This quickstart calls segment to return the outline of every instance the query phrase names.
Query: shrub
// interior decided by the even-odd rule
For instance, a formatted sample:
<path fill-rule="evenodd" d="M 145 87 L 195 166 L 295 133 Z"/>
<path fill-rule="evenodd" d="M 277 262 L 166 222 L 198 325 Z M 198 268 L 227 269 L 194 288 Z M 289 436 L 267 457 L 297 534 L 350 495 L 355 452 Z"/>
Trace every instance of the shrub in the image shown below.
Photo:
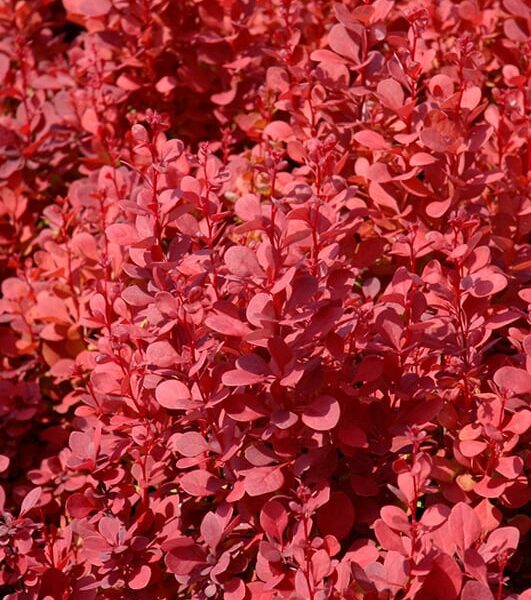
<path fill-rule="evenodd" d="M 329 2 L 323 0 L 21 0 L 0 4 L 0 263 L 2 271 L 0 310 L 0 483 L 0 589 L 7 600 L 226 598 L 230 600 L 307 599 L 528 600 L 527 479 L 531 379 L 529 201 L 526 165 L 529 8 L 519 0 Z"/>

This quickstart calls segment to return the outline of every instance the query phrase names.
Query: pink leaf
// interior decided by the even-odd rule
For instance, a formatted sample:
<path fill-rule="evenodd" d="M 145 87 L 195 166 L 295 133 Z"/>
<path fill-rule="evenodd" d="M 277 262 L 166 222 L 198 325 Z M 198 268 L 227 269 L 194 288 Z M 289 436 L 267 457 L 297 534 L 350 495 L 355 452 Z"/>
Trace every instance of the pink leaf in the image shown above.
<path fill-rule="evenodd" d="M 146 306 L 154 301 L 153 297 L 146 293 L 140 288 L 136 285 L 133 285 L 126 288 L 122 293 L 122 297 L 125 302 L 131 306 L 142 307 Z"/>
<path fill-rule="evenodd" d="M 522 458 L 518 456 L 505 456 L 499 458 L 496 467 L 496 471 L 508 479 L 516 479 L 523 472 L 524 468 L 524 463 Z"/>
<path fill-rule="evenodd" d="M 352 37 L 346 28 L 342 24 L 337 24 L 333 26 L 328 35 L 328 43 L 331 49 L 338 54 L 347 58 L 355 63 L 359 63 L 360 48 L 357 42 Z"/>
<path fill-rule="evenodd" d="M 173 450 L 187 457 L 195 457 L 209 450 L 209 445 L 202 435 L 198 432 L 191 431 L 183 433 L 176 433 L 171 436 L 168 442 L 169 447 Z"/>
<path fill-rule="evenodd" d="M 110 12 L 112 5 L 110 0 L 81 0 L 77 2 L 78 10 L 77 12 L 87 17 L 96 17 L 103 16 Z"/>
<path fill-rule="evenodd" d="M 259 198 L 254 194 L 245 194 L 237 200 L 235 204 L 235 211 L 238 217 L 244 222 L 251 221 L 261 217 L 261 206 Z"/>
<path fill-rule="evenodd" d="M 5 472 L 8 468 L 10 463 L 10 458 L 2 454 L 0 454 L 0 473 L 1 473 Z"/>
<path fill-rule="evenodd" d="M 183 490 L 192 496 L 201 497 L 209 496 L 215 494 L 221 487 L 220 481 L 210 473 L 203 469 L 198 469 L 193 471 L 185 473 L 180 480 L 180 484 Z"/>
<path fill-rule="evenodd" d="M 237 369 L 225 372 L 222 376 L 222 380 L 223 384 L 229 387 L 235 387 L 245 385 L 251 385 L 263 382 L 266 378 L 265 375 L 253 373 Z"/>
<path fill-rule="evenodd" d="M 104 539 L 109 543 L 107 544 L 114 545 L 118 541 L 118 537 L 121 529 L 121 523 L 117 518 L 104 516 L 104 517 L 100 519 L 98 526 L 99 531 Z"/>
<path fill-rule="evenodd" d="M 473 489 L 475 493 L 484 498 L 498 498 L 503 494 L 507 486 L 508 481 L 504 478 L 492 477 L 486 474 L 482 479 L 475 484 Z"/>
<path fill-rule="evenodd" d="M 464 440 L 459 443 L 459 449 L 464 456 L 469 458 L 474 457 L 480 454 L 487 448 L 487 444 L 485 442 L 474 440 Z"/>
<path fill-rule="evenodd" d="M 369 185 L 369 193 L 370 197 L 379 208 L 391 210 L 395 213 L 399 213 L 400 210 L 393 196 L 386 191 L 380 184 L 372 180 Z M 371 171 L 372 167 L 368 170 Z M 378 163 L 372 166 L 376 166 Z"/>
<path fill-rule="evenodd" d="M 264 129 L 264 135 L 268 136 L 274 140 L 286 141 L 293 135 L 293 131 L 291 126 L 287 123 L 282 121 L 273 121 L 267 125 Z"/>
<path fill-rule="evenodd" d="M 191 397 L 189 389 L 187 388 L 185 384 L 177 380 L 166 380 L 159 384 L 156 389 L 155 394 L 156 399 L 160 405 L 168 409 L 181 410 L 185 410 L 189 408 L 191 403 Z"/>
<path fill-rule="evenodd" d="M 374 541 L 367 539 L 359 539 L 352 543 L 352 544 L 346 553 L 344 559 L 356 564 L 364 568 L 370 564 L 377 561 L 379 554 L 378 550 Z"/>
<path fill-rule="evenodd" d="M 271 294 L 259 293 L 251 298 L 247 306 L 246 313 L 247 320 L 256 327 L 264 327 L 277 320 Z"/>
<path fill-rule="evenodd" d="M 237 93 L 237 85 L 232 85 L 230 89 L 211 95 L 211 101 L 215 104 L 222 106 L 226 106 L 230 104 L 235 98 Z"/>
<path fill-rule="evenodd" d="M 404 103 L 404 93 L 401 85 L 394 79 L 388 78 L 378 83 L 377 89 L 377 93 L 380 99 L 385 106 L 395 111 L 396 111 L 403 107 Z"/>
<path fill-rule="evenodd" d="M 494 375 L 494 381 L 499 387 L 517 394 L 526 394 L 531 393 L 531 374 L 524 370 L 516 367 L 508 366 L 499 368 Z"/>
<path fill-rule="evenodd" d="M 246 474 L 244 482 L 245 486 L 245 490 L 249 496 L 258 496 L 274 492 L 281 488 L 284 483 L 284 477 L 279 466 L 270 467 L 266 466 L 264 467 L 257 467 Z"/>
<path fill-rule="evenodd" d="M 494 596 L 488 587 L 478 581 L 468 581 L 463 588 L 461 598 L 461 600 L 494 600 Z"/>
<path fill-rule="evenodd" d="M 21 504 L 20 515 L 21 517 L 25 515 L 34 508 L 37 504 L 40 498 L 42 491 L 42 487 L 36 487 L 29 492 L 24 498 Z"/>
<path fill-rule="evenodd" d="M 243 337 L 251 332 L 250 328 L 238 318 L 225 312 L 216 311 L 208 316 L 205 320 L 205 324 L 212 330 L 225 335 L 237 337 Z"/>
<path fill-rule="evenodd" d="M 433 218 L 440 218 L 447 212 L 451 205 L 451 199 L 446 199 L 446 200 L 430 202 L 426 207 L 426 211 L 427 215 Z"/>
<path fill-rule="evenodd" d="M 409 533 L 411 526 L 405 512 L 398 507 L 392 505 L 388 505 L 381 508 L 380 514 L 383 521 L 393 530 L 405 533 Z"/>
<path fill-rule="evenodd" d="M 252 276 L 259 277 L 263 277 L 264 273 L 258 262 L 255 253 L 250 248 L 243 246 L 231 246 L 226 252 L 224 257 L 225 263 L 231 273 L 240 277 L 247 277 Z"/>
<path fill-rule="evenodd" d="M 355 134 L 353 137 L 358 143 L 367 147 L 374 150 L 386 149 L 389 146 L 383 137 L 383 136 L 376 132 L 369 130 L 364 130 Z"/>
<path fill-rule="evenodd" d="M 408 503 L 413 502 L 416 496 L 415 487 L 416 489 L 414 477 L 409 472 L 400 473 L 397 477 L 397 481 L 398 487 L 400 491 L 404 496 Z"/>
<path fill-rule="evenodd" d="M 302 416 L 303 423 L 312 429 L 319 431 L 328 431 L 334 428 L 338 423 L 340 415 L 340 407 L 338 401 L 331 396 L 324 395 L 319 397 L 303 409 Z"/>
<path fill-rule="evenodd" d="M 469 110 L 473 110 L 480 103 L 481 99 L 482 93 L 480 88 L 476 86 L 472 86 L 463 91 L 461 102 L 461 107 Z"/>
<path fill-rule="evenodd" d="M 382 547 L 387 550 L 395 550 L 404 555 L 405 551 L 401 536 L 390 528 L 382 519 L 377 519 L 372 526 L 377 540 Z"/>
<path fill-rule="evenodd" d="M 265 504 L 260 513 L 260 523 L 262 528 L 267 535 L 279 542 L 282 542 L 283 533 L 288 525 L 288 514 L 282 503 L 277 500 L 271 500 Z"/>
<path fill-rule="evenodd" d="M 475 512 L 470 506 L 462 502 L 454 506 L 448 519 L 448 529 L 449 535 L 452 541 L 456 546 L 462 557 L 465 551 L 474 545 L 481 535 L 481 524 Z"/>
<path fill-rule="evenodd" d="M 168 341 L 157 341 L 149 345 L 146 352 L 146 356 L 147 362 L 161 368 L 167 368 L 176 364 L 179 357 L 177 353 Z"/>
<path fill-rule="evenodd" d="M 438 503 L 428 507 L 423 514 L 420 521 L 422 525 L 426 527 L 435 528 L 441 526 L 447 520 L 450 513 L 450 508 L 442 504 Z"/>
<path fill-rule="evenodd" d="M 411 157 L 409 162 L 411 166 L 424 166 L 436 163 L 437 162 L 437 158 L 428 153 L 422 152 L 418 152 Z"/>
<path fill-rule="evenodd" d="M 138 239 L 137 231 L 132 225 L 124 223 L 118 223 L 107 226 L 106 231 L 108 240 L 121 246 L 128 246 L 133 243 Z"/>
<path fill-rule="evenodd" d="M 164 76 L 156 83 L 155 87 L 158 92 L 162 94 L 167 94 L 171 92 L 177 86 L 177 81 L 175 77 L 171 76 Z"/>
<path fill-rule="evenodd" d="M 504 554 L 508 556 L 512 555 L 518 546 L 520 535 L 520 531 L 515 527 L 510 526 L 498 528 L 491 532 L 487 541 L 479 550 L 486 563 L 487 563 L 494 558 Z"/>
<path fill-rule="evenodd" d="M 313 576 L 315 581 L 321 581 L 330 574 L 330 570 L 331 564 L 330 557 L 328 553 L 325 549 L 321 549 L 314 553 L 311 559 L 312 571 Z"/>
<path fill-rule="evenodd" d="M 145 588 L 149 585 L 151 578 L 152 572 L 150 566 L 143 564 L 145 565 L 139 565 L 134 568 L 132 576 L 128 581 L 128 587 L 132 590 L 140 590 Z"/>
<path fill-rule="evenodd" d="M 214 512 L 208 512 L 202 520 L 200 528 L 201 536 L 212 552 L 214 552 L 222 537 L 223 529 L 220 518 Z"/>

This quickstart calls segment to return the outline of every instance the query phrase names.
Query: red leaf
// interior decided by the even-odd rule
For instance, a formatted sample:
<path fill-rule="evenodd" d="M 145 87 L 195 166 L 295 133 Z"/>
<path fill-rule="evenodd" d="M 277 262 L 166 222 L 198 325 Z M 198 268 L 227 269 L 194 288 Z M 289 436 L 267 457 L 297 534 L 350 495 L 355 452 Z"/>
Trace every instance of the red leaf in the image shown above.
<path fill-rule="evenodd" d="M 366 356 L 361 362 L 356 369 L 353 380 L 355 382 L 370 382 L 375 381 L 381 377 L 384 369 L 384 362 L 381 357 L 373 356 Z"/>
<path fill-rule="evenodd" d="M 441 554 L 435 558 L 431 570 L 422 587 L 422 592 L 431 599 L 436 600 L 457 600 L 462 584 L 462 574 L 461 570 L 457 564 L 451 557 L 446 554 Z"/>
<path fill-rule="evenodd" d="M 222 379 L 223 383 L 228 386 L 251 385 L 265 381 L 270 372 L 266 362 L 262 358 L 256 354 L 252 353 L 238 358 L 236 362 L 236 369 L 227 372 L 223 374 Z"/>
<path fill-rule="evenodd" d="M 303 409 L 302 416 L 303 423 L 312 429 L 319 431 L 328 431 L 334 428 L 338 423 L 340 415 L 340 407 L 338 401 L 331 396 L 324 395 L 319 397 Z"/>
<path fill-rule="evenodd" d="M 165 558 L 166 565 L 171 573 L 178 576 L 188 575 L 197 567 L 205 563 L 206 557 L 201 547 L 193 541 L 193 539 L 183 537 L 177 540 L 171 540 L 171 548 Z"/>
<path fill-rule="evenodd" d="M 330 500 L 317 511 L 317 526 L 322 534 L 329 534 L 334 536 L 340 541 L 349 535 L 354 524 L 355 514 L 354 508 L 350 499 L 344 492 L 339 491 L 330 493 Z"/>
<path fill-rule="evenodd" d="M 342 423 L 339 427 L 338 437 L 341 442 L 346 445 L 355 448 L 364 448 L 368 447 L 368 442 L 366 432 L 360 427 L 352 423 Z"/>
<path fill-rule="evenodd" d="M 70 515 L 75 518 L 81 519 L 89 515 L 96 508 L 96 504 L 87 496 L 81 493 L 75 493 L 66 500 L 66 508 Z"/>

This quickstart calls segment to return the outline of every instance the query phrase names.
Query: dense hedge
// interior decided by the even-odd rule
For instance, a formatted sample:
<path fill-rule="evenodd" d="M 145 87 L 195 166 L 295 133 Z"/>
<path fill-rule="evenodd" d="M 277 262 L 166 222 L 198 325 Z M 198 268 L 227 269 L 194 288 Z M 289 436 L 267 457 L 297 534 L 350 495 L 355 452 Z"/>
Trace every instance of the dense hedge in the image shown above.
<path fill-rule="evenodd" d="M 530 200 L 527 173 L 529 89 L 529 7 L 521 0 L 344 0 L 143 0 L 0 0 L 0 511 L 0 592 L 6 600 L 199 599 L 529 600 L 528 489 L 526 476 L 531 376 Z"/>

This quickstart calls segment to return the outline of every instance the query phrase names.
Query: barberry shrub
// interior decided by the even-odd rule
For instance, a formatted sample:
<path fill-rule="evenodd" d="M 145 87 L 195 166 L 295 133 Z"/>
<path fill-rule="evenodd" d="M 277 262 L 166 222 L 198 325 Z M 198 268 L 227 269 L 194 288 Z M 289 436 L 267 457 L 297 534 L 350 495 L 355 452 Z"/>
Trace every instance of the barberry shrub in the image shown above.
<path fill-rule="evenodd" d="M 527 174 L 529 88 L 529 6 L 518 0 L 195 0 L 0 0 L 0 360 L 0 591 L 6 600 L 195 599 L 529 600 L 528 481 L 531 377 L 530 201 Z"/>

